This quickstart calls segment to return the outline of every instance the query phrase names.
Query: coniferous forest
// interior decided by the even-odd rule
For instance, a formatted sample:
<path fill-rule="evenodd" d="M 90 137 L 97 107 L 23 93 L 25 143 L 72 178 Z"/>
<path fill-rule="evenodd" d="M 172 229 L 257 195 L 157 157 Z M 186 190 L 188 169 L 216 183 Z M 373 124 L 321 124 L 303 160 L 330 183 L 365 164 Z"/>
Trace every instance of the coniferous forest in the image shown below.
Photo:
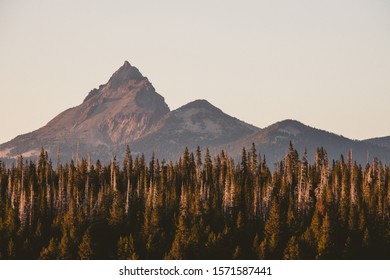
<path fill-rule="evenodd" d="M 148 161 L 141 155 L 135 156 L 127 149 L 122 163 L 113 158 L 108 166 L 82 158 L 65 164 L 58 161 L 55 166 L 43 149 L 37 161 L 24 160 L 21 156 L 10 166 L 0 162 L 0 259 L 390 259 L 390 168 L 376 159 L 362 167 L 353 161 L 352 152 L 336 161 L 329 161 L 325 149 L 317 148 L 314 161 L 311 165 L 305 153 L 300 156 L 291 143 L 289 149 L 283 161 L 268 166 L 265 159 L 258 154 L 254 145 L 247 151 L 243 147 L 241 158 L 235 161 L 222 151 L 218 156 L 211 157 L 208 150 L 185 151 L 176 163 L 161 161 L 152 156 Z"/>

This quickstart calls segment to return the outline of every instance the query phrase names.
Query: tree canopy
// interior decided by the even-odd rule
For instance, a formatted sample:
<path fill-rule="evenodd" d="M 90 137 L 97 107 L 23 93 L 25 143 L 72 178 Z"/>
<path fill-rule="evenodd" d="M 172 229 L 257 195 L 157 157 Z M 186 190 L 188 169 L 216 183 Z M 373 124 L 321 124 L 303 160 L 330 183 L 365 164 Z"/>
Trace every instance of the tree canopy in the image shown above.
<path fill-rule="evenodd" d="M 11 166 L 0 162 L 0 258 L 5 259 L 358 259 L 390 259 L 390 168 L 376 159 L 362 167 L 352 160 L 352 152 L 348 154 L 346 163 L 342 155 L 339 160 L 330 162 L 324 149 L 317 149 L 314 163 L 310 164 L 305 152 L 301 159 L 291 143 L 283 161 L 275 163 L 275 168 L 271 170 L 253 145 L 249 151 L 243 148 L 241 158 L 236 162 L 223 151 L 213 158 L 207 149 L 203 158 L 200 147 L 194 153 L 186 149 L 176 163 L 161 161 L 153 156 L 148 163 L 142 155 L 134 156 L 127 148 L 124 163 L 118 163 L 114 157 L 108 166 L 82 158 L 63 164 L 59 162 L 55 169 L 44 149 L 36 162 L 24 160 L 21 155 Z"/>

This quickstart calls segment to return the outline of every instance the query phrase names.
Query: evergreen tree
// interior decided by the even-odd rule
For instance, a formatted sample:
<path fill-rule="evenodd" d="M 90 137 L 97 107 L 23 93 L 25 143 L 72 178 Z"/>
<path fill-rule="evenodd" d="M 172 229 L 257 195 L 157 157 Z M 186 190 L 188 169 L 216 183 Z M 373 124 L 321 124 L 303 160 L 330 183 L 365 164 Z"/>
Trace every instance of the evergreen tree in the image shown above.
<path fill-rule="evenodd" d="M 181 215 L 179 219 L 171 249 L 166 257 L 168 259 L 172 259 L 179 260 L 186 259 L 188 256 L 188 241 L 190 238 L 190 232 L 188 228 L 188 219 L 184 216 L 186 215 Z"/>
<path fill-rule="evenodd" d="M 93 165 L 90 158 L 76 158 L 76 162 L 60 163 L 54 169 L 47 152 L 42 149 L 37 161 L 25 161 L 21 156 L 8 166 L 0 161 L 0 259 L 112 259 L 116 258 L 123 259 L 217 259 L 226 258 L 251 259 L 256 258 L 265 259 L 388 259 L 390 255 L 390 168 L 376 159 L 363 168 L 352 160 L 352 151 L 344 158 L 330 162 L 324 148 L 317 149 L 314 164 L 309 164 L 306 150 L 301 159 L 291 143 L 284 160 L 276 163 L 273 171 L 268 167 L 265 158 L 259 161 L 254 143 L 248 153 L 244 147 L 238 164 L 223 151 L 213 157 L 207 148 L 203 159 L 199 146 L 194 152 L 185 149 L 180 161 L 166 163 L 153 156 L 147 164 L 143 155 L 139 155 L 133 160 L 130 149 L 126 148 L 122 168 L 114 158 L 106 165 L 98 160 Z"/>
<path fill-rule="evenodd" d="M 91 239 L 90 229 L 87 229 L 82 238 L 82 240 L 78 248 L 78 252 L 80 259 L 84 260 L 88 260 L 93 258 L 93 250 L 92 246 Z"/>
<path fill-rule="evenodd" d="M 74 250 L 71 238 L 70 237 L 68 231 L 64 231 L 64 232 L 60 241 L 59 248 L 59 259 L 68 260 L 73 258 Z"/>
<path fill-rule="evenodd" d="M 59 252 L 56 240 L 53 238 L 51 238 L 49 243 L 48 246 L 43 248 L 39 255 L 39 259 L 52 260 L 59 258 Z"/>
<path fill-rule="evenodd" d="M 296 260 L 301 259 L 299 246 L 299 242 L 297 237 L 296 236 L 292 236 L 289 240 L 286 247 L 284 251 L 283 259 L 290 260 Z"/>
<path fill-rule="evenodd" d="M 137 254 L 136 253 L 134 245 L 134 239 L 132 235 L 131 235 L 127 237 L 120 237 L 118 241 L 117 258 L 121 260 L 136 260 L 139 258 Z"/>
<path fill-rule="evenodd" d="M 278 200 L 275 197 L 271 202 L 271 206 L 269 216 L 266 222 L 265 227 L 265 239 L 268 246 L 268 251 L 271 259 L 276 259 L 280 258 L 281 240 L 281 219 L 280 208 Z"/>
<path fill-rule="evenodd" d="M 317 257 L 317 258 L 322 259 L 327 258 L 331 258 L 332 254 L 333 245 L 332 238 L 332 230 L 331 225 L 330 218 L 328 214 L 326 214 L 323 220 L 323 223 L 321 229 L 317 247 L 318 247 L 317 252 L 318 250 Z"/>

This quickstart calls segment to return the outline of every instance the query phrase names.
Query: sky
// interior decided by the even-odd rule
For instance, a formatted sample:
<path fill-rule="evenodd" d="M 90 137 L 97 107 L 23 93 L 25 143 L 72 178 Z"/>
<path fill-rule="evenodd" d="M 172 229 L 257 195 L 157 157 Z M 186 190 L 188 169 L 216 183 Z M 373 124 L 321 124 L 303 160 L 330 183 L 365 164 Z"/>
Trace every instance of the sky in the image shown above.
<path fill-rule="evenodd" d="M 144 1 L 94 1 L 90 0 L 68 1 L 53 0 L 38 1 L 0 0 L 0 143 L 43 126 L 60 112 L 80 104 L 89 91 L 107 82 L 111 75 L 127 60 L 152 82 L 157 92 L 164 97 L 171 110 L 197 99 L 206 99 L 228 114 L 262 128 L 284 119 L 294 119 L 309 125 L 354 139 L 363 139 L 390 135 L 390 0 L 329 0 L 325 1 L 295 0 L 186 1 L 182 0 Z"/>

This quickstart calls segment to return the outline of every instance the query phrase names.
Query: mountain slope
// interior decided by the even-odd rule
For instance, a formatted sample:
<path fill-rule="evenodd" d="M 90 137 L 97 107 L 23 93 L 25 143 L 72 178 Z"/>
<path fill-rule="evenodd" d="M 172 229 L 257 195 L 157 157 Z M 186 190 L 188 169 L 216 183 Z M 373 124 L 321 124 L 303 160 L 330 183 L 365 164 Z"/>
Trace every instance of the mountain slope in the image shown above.
<path fill-rule="evenodd" d="M 157 156 L 175 161 L 187 145 L 191 149 L 195 149 L 198 145 L 204 148 L 217 146 L 241 139 L 259 130 L 254 127 L 228 115 L 204 100 L 197 100 L 171 112 L 163 97 L 158 94 L 148 79 L 126 61 L 112 76 L 107 83 L 91 91 L 80 105 L 62 112 L 43 127 L 30 133 L 22 135 L 0 146 L 0 158 L 12 159 L 19 155 L 34 158 L 39 154 L 42 147 L 49 152 L 51 158 L 55 158 L 59 149 L 62 161 L 67 161 L 76 157 L 76 153 L 85 157 L 89 155 L 94 160 L 109 161 L 115 154 L 120 161 L 128 144 L 135 153 L 143 153 L 149 157 L 154 151 Z"/>
<path fill-rule="evenodd" d="M 181 107 L 171 112 L 165 116 L 155 128 L 154 130 L 144 137 L 134 142 L 131 146 L 132 150 L 136 152 L 142 152 L 148 155 L 154 151 L 157 157 L 169 159 L 175 159 L 182 153 L 185 147 L 194 150 L 199 146 L 203 148 L 210 147 L 215 147 L 241 139 L 258 131 L 260 129 L 255 127 L 226 114 L 205 100 L 196 100 Z"/>
<path fill-rule="evenodd" d="M 88 153 L 105 158 L 110 156 L 110 151 L 113 145 L 126 144 L 141 137 L 166 114 L 170 111 L 168 105 L 164 102 L 164 98 L 157 93 L 149 80 L 140 73 L 138 69 L 132 66 L 126 61 L 112 76 L 106 84 L 102 85 L 97 89 L 92 90 L 80 105 L 65 111 L 58 115 L 45 126 L 33 132 L 19 136 L 5 144 L 0 145 L 0 157 L 14 157 L 21 154 L 27 157 L 36 155 L 42 146 L 54 156 L 59 147 L 64 159 L 69 159 L 76 150 L 76 145 L 83 156 Z"/>
<path fill-rule="evenodd" d="M 342 153 L 345 157 L 352 148 L 353 159 L 362 164 L 366 164 L 367 160 L 371 161 L 375 156 L 386 162 L 390 162 L 390 149 L 385 147 L 380 147 L 374 144 L 361 141 L 355 141 L 332 133 L 307 126 L 297 121 L 291 120 L 284 120 L 263 129 L 255 134 L 250 136 L 244 140 L 233 143 L 224 147 L 230 155 L 238 157 L 241 153 L 243 145 L 249 149 L 254 142 L 257 150 L 261 154 L 266 156 L 267 161 L 273 163 L 282 160 L 288 150 L 290 140 L 301 156 L 302 156 L 306 147 L 309 161 L 313 161 L 317 147 L 324 147 L 326 150 L 330 159 L 339 159 Z"/>
<path fill-rule="evenodd" d="M 330 159 L 338 159 L 341 154 L 345 155 L 352 149 L 354 159 L 363 164 L 375 157 L 390 163 L 390 137 L 371 139 L 364 141 L 354 141 L 332 133 L 309 127 L 296 121 L 287 120 L 276 123 L 264 129 L 260 129 L 228 115 L 205 100 L 196 100 L 171 112 L 162 95 L 158 94 L 147 78 L 142 75 L 138 69 L 126 61 L 111 77 L 107 83 L 91 91 L 80 105 L 62 112 L 43 127 L 33 132 L 21 135 L 10 141 L 0 145 L 0 159 L 13 159 L 21 154 L 26 158 L 36 158 L 42 147 L 49 152 L 52 159 L 56 158 L 58 149 L 62 161 L 67 162 L 78 154 L 83 157 L 90 156 L 94 160 L 109 161 L 114 154 L 121 161 L 127 144 L 137 154 L 143 153 L 147 158 L 154 152 L 157 158 L 176 161 L 187 146 L 193 152 L 199 145 L 203 150 L 209 148 L 212 154 L 218 154 L 223 148 L 232 157 L 239 158 L 243 145 L 250 149 L 252 142 L 256 144 L 258 152 L 265 155 L 268 162 L 272 163 L 283 159 L 291 140 L 300 154 L 307 148 L 309 160 L 313 160 L 316 147 L 324 147 L 327 151 Z"/>
<path fill-rule="evenodd" d="M 371 143 L 376 145 L 385 147 L 390 149 L 390 136 L 386 137 L 381 137 L 375 138 L 364 140 L 364 142 Z"/>

